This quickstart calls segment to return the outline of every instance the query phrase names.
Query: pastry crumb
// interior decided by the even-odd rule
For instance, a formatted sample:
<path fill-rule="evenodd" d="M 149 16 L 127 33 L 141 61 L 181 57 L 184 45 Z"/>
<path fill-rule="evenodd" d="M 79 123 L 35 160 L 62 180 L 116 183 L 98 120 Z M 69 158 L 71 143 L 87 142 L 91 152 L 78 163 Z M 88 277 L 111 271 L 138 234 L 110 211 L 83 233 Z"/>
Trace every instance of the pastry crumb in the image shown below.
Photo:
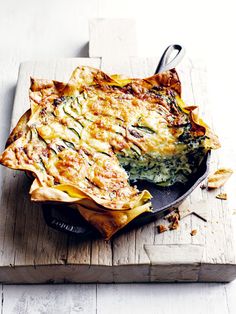
<path fill-rule="evenodd" d="M 174 230 L 178 229 L 179 225 L 179 221 L 177 220 L 173 222 L 168 226 L 169 230 Z"/>
<path fill-rule="evenodd" d="M 179 221 L 180 219 L 180 214 L 178 209 L 175 210 L 171 213 L 166 216 L 165 219 L 166 220 L 168 220 L 168 222 L 173 222 L 173 220 L 177 218 Z"/>
<path fill-rule="evenodd" d="M 197 234 L 197 230 L 195 229 L 193 229 L 190 234 L 192 235 L 190 236 L 195 236 Z"/>
<path fill-rule="evenodd" d="M 220 168 L 213 174 L 208 177 L 207 186 L 210 189 L 215 189 L 220 187 L 223 186 L 232 174 L 234 172 L 229 168 Z"/>
<path fill-rule="evenodd" d="M 179 226 L 180 215 L 178 209 L 176 211 L 168 216 L 168 218 L 167 218 L 170 223 L 169 227 L 168 225 L 169 230 L 176 230 Z"/>
<path fill-rule="evenodd" d="M 227 200 L 227 193 L 218 193 L 220 194 L 216 195 L 216 198 L 223 200 Z"/>
<path fill-rule="evenodd" d="M 161 224 L 157 226 L 158 233 L 162 233 L 168 230 L 169 229 L 165 228 L 167 227 Z"/>

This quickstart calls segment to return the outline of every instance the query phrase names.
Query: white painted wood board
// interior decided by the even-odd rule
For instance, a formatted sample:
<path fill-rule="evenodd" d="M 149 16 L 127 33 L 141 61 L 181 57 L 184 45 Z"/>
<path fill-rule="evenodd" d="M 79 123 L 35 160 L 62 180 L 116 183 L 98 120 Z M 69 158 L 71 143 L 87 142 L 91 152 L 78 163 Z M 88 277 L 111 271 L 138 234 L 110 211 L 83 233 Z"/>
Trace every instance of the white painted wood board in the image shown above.
<path fill-rule="evenodd" d="M 105 242 L 101 239 L 93 241 L 89 240 L 81 242 L 75 238 L 48 228 L 43 219 L 40 206 L 31 203 L 27 196 L 29 185 L 23 173 L 16 172 L 8 169 L 3 170 L 3 188 L 1 197 L 0 242 L 1 251 L 0 262 L 0 281 L 10 283 L 77 282 L 139 282 L 180 281 L 230 281 L 236 277 L 235 254 L 232 237 L 231 214 L 226 201 L 217 200 L 215 196 L 219 191 L 208 192 L 197 188 L 186 201 L 190 208 L 198 204 L 205 204 L 209 221 L 205 222 L 193 215 L 189 215 L 182 220 L 179 229 L 161 234 L 157 234 L 157 226 L 160 222 L 154 222 L 135 230 L 130 231 L 109 242 Z M 132 76 L 144 77 L 152 74 L 156 68 L 157 58 L 146 58 L 124 57 L 112 63 L 109 57 L 97 58 L 63 59 L 46 61 L 28 62 L 21 65 L 14 104 L 12 120 L 12 126 L 16 123 L 21 114 L 28 108 L 29 104 L 27 95 L 30 76 L 52 79 L 67 80 L 70 73 L 77 64 L 86 64 L 104 69 L 110 73 L 119 72 Z M 205 69 L 187 60 L 182 65 L 179 71 L 183 85 L 183 98 L 189 103 L 199 103 L 204 116 L 208 119 L 207 108 L 207 96 L 205 86 Z M 212 157 L 211 170 L 215 169 L 220 159 L 219 152 Z M 193 228 L 198 230 L 197 236 L 191 237 L 190 232 Z M 230 180 L 227 184 L 232 184 L 234 180 Z M 17 201 L 11 197 L 17 195 Z"/>

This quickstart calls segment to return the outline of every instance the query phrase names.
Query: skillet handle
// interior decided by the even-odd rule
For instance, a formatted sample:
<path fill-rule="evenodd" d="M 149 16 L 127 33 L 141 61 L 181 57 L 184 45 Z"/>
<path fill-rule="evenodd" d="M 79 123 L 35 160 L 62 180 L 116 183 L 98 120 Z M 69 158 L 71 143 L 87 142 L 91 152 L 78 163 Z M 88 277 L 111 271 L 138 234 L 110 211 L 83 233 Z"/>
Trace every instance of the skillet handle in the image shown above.
<path fill-rule="evenodd" d="M 159 73 L 175 68 L 180 62 L 183 58 L 185 54 L 185 50 L 181 45 L 175 44 L 167 47 L 162 56 L 156 69 L 155 74 Z M 176 49 L 177 53 L 172 60 L 169 60 L 171 56 L 171 55 Z"/>

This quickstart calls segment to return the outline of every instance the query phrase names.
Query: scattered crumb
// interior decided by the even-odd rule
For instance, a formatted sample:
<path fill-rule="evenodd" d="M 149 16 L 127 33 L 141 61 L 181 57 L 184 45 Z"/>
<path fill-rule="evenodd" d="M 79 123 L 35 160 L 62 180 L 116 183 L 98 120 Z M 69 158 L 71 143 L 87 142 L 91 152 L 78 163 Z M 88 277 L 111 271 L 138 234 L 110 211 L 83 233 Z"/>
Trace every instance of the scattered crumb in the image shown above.
<path fill-rule="evenodd" d="M 197 230 L 195 229 L 193 229 L 190 234 L 192 235 L 190 236 L 195 236 L 197 234 Z"/>
<path fill-rule="evenodd" d="M 224 185 L 225 183 L 229 178 L 232 174 L 233 172 L 231 169 L 227 168 L 220 168 L 213 174 L 208 177 L 207 187 L 211 189 L 215 189 L 220 187 Z"/>
<path fill-rule="evenodd" d="M 206 189 L 207 187 L 208 186 L 204 183 L 200 185 L 201 190 L 202 189 Z"/>
<path fill-rule="evenodd" d="M 169 230 L 174 230 L 178 228 L 179 226 L 179 221 L 177 218 L 168 226 Z"/>
<path fill-rule="evenodd" d="M 179 227 L 179 223 L 180 217 L 178 209 L 176 211 L 169 215 L 168 220 L 170 223 L 169 227 L 168 225 L 169 230 L 174 230 L 178 228 Z"/>
<path fill-rule="evenodd" d="M 174 230 L 178 228 L 179 226 L 180 214 L 178 209 L 176 207 L 176 209 L 166 216 L 163 218 L 166 220 L 170 223 L 168 227 L 169 230 Z"/>
<path fill-rule="evenodd" d="M 180 210 L 176 209 L 174 211 L 169 214 L 165 217 L 165 220 L 168 220 L 168 222 L 173 222 L 173 220 L 177 217 L 179 221 L 180 217 L 179 211 Z"/>
<path fill-rule="evenodd" d="M 220 193 L 215 197 L 222 200 L 227 200 L 227 193 Z"/>
<path fill-rule="evenodd" d="M 158 233 L 162 233 L 168 230 L 169 229 L 165 228 L 167 227 L 161 224 L 157 226 Z"/>

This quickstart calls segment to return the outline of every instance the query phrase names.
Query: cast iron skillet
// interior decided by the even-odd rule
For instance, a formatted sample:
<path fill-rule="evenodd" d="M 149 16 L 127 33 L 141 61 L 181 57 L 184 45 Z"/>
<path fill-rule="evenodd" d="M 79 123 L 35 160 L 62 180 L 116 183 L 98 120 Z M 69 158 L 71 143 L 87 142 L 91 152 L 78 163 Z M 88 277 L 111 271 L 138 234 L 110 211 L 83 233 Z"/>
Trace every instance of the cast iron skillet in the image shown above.
<path fill-rule="evenodd" d="M 143 213 L 132 221 L 124 228 L 117 233 L 120 233 L 132 228 L 142 225 L 164 216 L 180 205 L 181 203 L 207 176 L 209 168 L 210 157 L 210 153 L 208 153 L 198 168 L 197 172 L 191 176 L 186 184 L 176 184 L 170 187 L 160 187 L 152 183 L 145 181 L 134 182 L 140 190 L 147 189 L 152 195 L 153 213 Z M 83 217 L 75 210 L 64 205 L 44 204 L 43 207 L 43 212 L 46 223 L 51 227 L 58 230 L 72 234 L 74 234 L 81 238 L 95 237 L 99 237 L 100 235 L 97 230 L 87 223 Z M 155 74 L 169 70 L 177 66 L 177 65 L 182 59 L 185 53 L 184 49 L 179 45 L 170 45 L 164 52 L 156 69 Z M 175 56 L 171 59 L 173 52 L 175 52 Z"/>

